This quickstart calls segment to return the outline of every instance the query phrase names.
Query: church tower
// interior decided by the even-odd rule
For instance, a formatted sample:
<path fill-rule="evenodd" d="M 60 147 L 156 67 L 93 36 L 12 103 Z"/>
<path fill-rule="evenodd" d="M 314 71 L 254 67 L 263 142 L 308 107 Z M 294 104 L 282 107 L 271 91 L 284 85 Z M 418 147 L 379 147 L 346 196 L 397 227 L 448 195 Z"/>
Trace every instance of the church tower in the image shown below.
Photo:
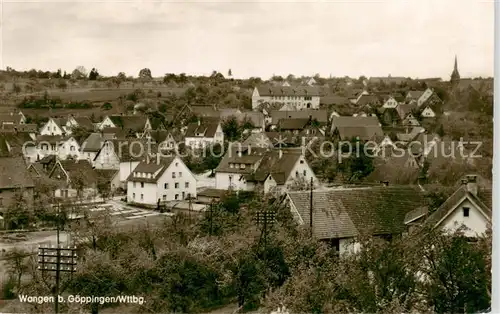
<path fill-rule="evenodd" d="M 452 73 L 451 76 L 450 83 L 451 81 L 452 85 L 456 85 L 460 80 L 460 75 L 458 71 L 457 58 L 457 56 L 455 56 L 454 68 Z"/>

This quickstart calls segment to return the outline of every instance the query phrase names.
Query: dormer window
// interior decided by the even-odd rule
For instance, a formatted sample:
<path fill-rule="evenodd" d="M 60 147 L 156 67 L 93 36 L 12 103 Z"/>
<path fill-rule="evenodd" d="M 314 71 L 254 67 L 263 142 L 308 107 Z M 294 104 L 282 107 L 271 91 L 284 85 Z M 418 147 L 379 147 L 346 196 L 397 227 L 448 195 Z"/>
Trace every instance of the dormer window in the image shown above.
<path fill-rule="evenodd" d="M 246 165 L 244 164 L 240 164 L 240 169 L 245 169 Z"/>
<path fill-rule="evenodd" d="M 229 166 L 230 168 L 234 168 L 234 164 L 232 163 L 230 163 Z"/>

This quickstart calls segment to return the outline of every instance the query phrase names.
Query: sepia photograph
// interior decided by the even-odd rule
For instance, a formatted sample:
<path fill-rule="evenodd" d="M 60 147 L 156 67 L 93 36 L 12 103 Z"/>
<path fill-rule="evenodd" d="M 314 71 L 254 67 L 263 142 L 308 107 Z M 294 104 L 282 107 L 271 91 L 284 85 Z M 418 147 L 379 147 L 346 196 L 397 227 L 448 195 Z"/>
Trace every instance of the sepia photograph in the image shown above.
<path fill-rule="evenodd" d="M 301 0 L 217 0 L 0 0 L 0 313 L 112 314 L 155 313 L 257 314 L 416 313 L 500 313 L 500 285 L 493 279 L 499 262 L 493 210 L 494 170 L 494 89 L 495 59 L 500 52 L 498 37 L 500 2 L 476 0 Z"/>

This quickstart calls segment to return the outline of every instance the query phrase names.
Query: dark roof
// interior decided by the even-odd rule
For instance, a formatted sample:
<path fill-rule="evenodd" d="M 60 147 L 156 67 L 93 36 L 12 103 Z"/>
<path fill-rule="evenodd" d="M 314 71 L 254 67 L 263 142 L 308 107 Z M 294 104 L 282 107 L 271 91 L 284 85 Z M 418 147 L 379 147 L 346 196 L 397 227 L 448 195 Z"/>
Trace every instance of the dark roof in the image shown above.
<path fill-rule="evenodd" d="M 355 236 L 363 231 L 370 232 L 374 235 L 397 234 L 405 230 L 404 221 L 407 213 L 425 204 L 425 199 L 422 192 L 418 187 L 408 186 L 389 186 L 387 187 L 355 188 L 313 192 L 313 231 L 319 238 L 342 238 Z M 310 192 L 305 191 L 287 193 L 305 224 L 308 224 L 309 216 Z"/>
<path fill-rule="evenodd" d="M 119 115 L 114 115 L 116 116 L 109 116 L 109 118 L 113 123 L 115 126 L 124 129 L 136 131 L 140 131 L 144 130 L 144 128 L 148 119 L 146 116 L 136 115 L 123 116 Z"/>
<path fill-rule="evenodd" d="M 407 97 L 411 97 L 411 99 L 413 99 L 417 100 L 425 93 L 425 89 L 424 91 L 418 90 L 420 91 L 410 90 L 412 91 L 408 91 L 407 96 Z"/>
<path fill-rule="evenodd" d="M 32 178 L 28 170 L 25 162 L 22 156 L 17 156 L 13 157 L 0 157 L 0 189 L 25 188 L 30 187 L 34 187 L 34 183 Z"/>
<path fill-rule="evenodd" d="M 265 134 L 267 133 L 251 133 L 249 137 L 242 143 L 243 146 L 260 147 L 267 147 L 272 148 L 273 146 L 273 141 Z"/>
<path fill-rule="evenodd" d="M 351 103 L 347 97 L 340 96 L 334 95 L 330 95 L 328 96 L 324 96 L 320 98 L 320 104 L 327 105 L 334 105 L 351 104 Z"/>
<path fill-rule="evenodd" d="M 311 118 L 316 120 L 321 123 L 327 123 L 329 116 L 327 110 L 301 110 L 297 111 L 272 111 L 270 115 L 271 115 L 272 119 L 272 124 L 277 124 L 279 120 L 284 119 L 305 119 Z"/>
<path fill-rule="evenodd" d="M 109 169 L 95 169 L 96 174 L 97 174 L 99 182 L 100 181 L 105 181 L 103 182 L 111 181 L 115 175 L 119 172 L 119 170 Z"/>
<path fill-rule="evenodd" d="M 104 143 L 109 143 L 112 147 L 114 151 L 120 162 L 139 161 L 143 161 L 148 155 L 151 156 L 157 153 L 158 147 L 154 142 L 144 138 L 140 139 L 117 139 L 107 140 L 103 142 L 103 149 L 104 147 Z M 96 155 L 96 159 L 102 150 L 101 148 Z"/>
<path fill-rule="evenodd" d="M 66 173 L 67 173 L 69 181 L 81 180 L 84 186 L 89 187 L 97 183 L 98 179 L 98 174 L 92 166 L 87 160 L 72 160 L 68 159 L 66 160 L 59 160 L 58 162 Z M 51 178 L 57 166 L 57 163 L 56 165 L 49 175 Z"/>
<path fill-rule="evenodd" d="M 78 126 L 88 130 L 92 130 L 94 129 L 94 125 L 90 119 L 91 118 L 79 116 L 81 117 L 73 117 L 74 119 L 78 124 Z"/>
<path fill-rule="evenodd" d="M 304 129 L 309 123 L 311 121 L 307 118 L 294 118 L 290 119 L 280 119 L 278 123 L 278 127 L 282 130 L 300 130 Z"/>
<path fill-rule="evenodd" d="M 185 135 L 185 137 L 214 137 L 218 127 L 220 123 L 219 119 L 209 118 L 205 118 L 198 122 L 190 123 L 187 128 Z"/>
<path fill-rule="evenodd" d="M 224 196 L 228 191 L 226 190 L 217 189 L 211 188 L 207 188 L 203 190 L 198 192 L 197 191 L 197 196 L 207 197 L 216 198 L 220 198 Z"/>
<path fill-rule="evenodd" d="M 291 87 L 283 86 L 270 86 L 263 85 L 256 87 L 258 91 L 260 96 L 318 96 L 319 98 L 320 94 L 318 87 L 308 86 L 295 86 Z"/>
<path fill-rule="evenodd" d="M 412 110 L 417 108 L 417 104 L 415 103 L 410 103 L 406 104 L 398 104 L 398 106 L 396 108 L 397 111 L 401 119 L 402 119 L 406 118 L 407 115 L 411 113 Z"/>
<path fill-rule="evenodd" d="M 0 114 L 0 124 L 7 123 L 11 123 L 16 124 L 20 121 L 21 117 L 20 115 L 16 114 Z"/>
<path fill-rule="evenodd" d="M 82 146 L 82 151 L 85 152 L 98 152 L 101 148 L 104 141 L 104 136 L 100 133 L 92 133 L 83 141 Z"/>
<path fill-rule="evenodd" d="M 148 163 L 143 161 L 139 163 L 135 169 L 132 172 L 127 179 L 127 181 L 138 182 L 152 183 L 156 183 L 173 161 L 176 157 L 165 157 L 161 159 L 160 163 L 156 163 L 155 158 Z M 143 173 L 147 174 L 147 177 L 140 177 L 136 174 L 143 174 Z"/>
<path fill-rule="evenodd" d="M 242 147 L 241 149 L 238 147 L 231 147 L 226 153 L 215 170 L 217 172 L 224 172 L 235 173 L 248 174 L 254 171 L 249 165 L 254 165 L 261 160 L 267 149 L 256 147 L 250 147 L 252 148 Z M 248 165 L 244 169 L 238 167 L 231 167 L 231 164 L 243 164 Z M 239 152 L 241 152 L 241 157 L 239 153 Z"/>
<path fill-rule="evenodd" d="M 369 80 L 370 83 L 378 83 L 382 82 L 386 84 L 392 84 L 390 83 L 400 84 L 407 81 L 408 79 L 404 77 L 395 77 L 390 76 L 386 77 L 370 77 Z"/>
<path fill-rule="evenodd" d="M 376 137 L 383 136 L 384 132 L 379 124 L 377 117 L 370 116 L 364 117 L 360 116 L 352 117 L 340 116 L 342 117 L 332 117 L 332 124 L 333 130 L 337 129 L 339 133 L 341 139 L 350 139 L 354 138 L 359 137 L 360 140 L 371 140 Z"/>
<path fill-rule="evenodd" d="M 379 104 L 380 102 L 377 96 L 375 95 L 361 95 L 361 97 L 357 100 L 356 104 L 359 105 L 360 105 Z"/>
<path fill-rule="evenodd" d="M 39 143 L 45 142 L 51 144 L 56 144 L 61 143 L 67 139 L 63 136 L 59 135 L 40 135 L 36 137 L 36 142 Z"/>
<path fill-rule="evenodd" d="M 261 161 L 257 170 L 251 176 L 247 176 L 247 180 L 257 182 L 264 182 L 270 174 L 279 186 L 286 183 L 287 180 L 290 176 L 294 166 L 302 156 L 301 151 L 287 150 L 283 148 L 281 159 L 279 155 L 279 150 L 273 150 L 265 153 Z"/>

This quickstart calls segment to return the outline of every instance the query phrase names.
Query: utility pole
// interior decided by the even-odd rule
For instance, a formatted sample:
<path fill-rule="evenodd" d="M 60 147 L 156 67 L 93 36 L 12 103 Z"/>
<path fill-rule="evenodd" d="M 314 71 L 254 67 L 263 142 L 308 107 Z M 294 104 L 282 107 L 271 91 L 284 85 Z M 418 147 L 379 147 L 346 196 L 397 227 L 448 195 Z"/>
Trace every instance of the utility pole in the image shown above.
<path fill-rule="evenodd" d="M 40 246 L 38 256 L 39 257 L 38 261 L 41 265 L 37 268 L 43 272 L 55 272 L 55 285 L 54 289 L 55 301 L 54 299 L 55 313 L 57 314 L 59 310 L 60 277 L 60 272 L 68 272 L 71 274 L 76 271 L 76 247 L 60 247 L 60 214 L 59 203 L 57 209 L 56 229 L 57 245 L 45 247 Z"/>
<path fill-rule="evenodd" d="M 312 239 L 313 235 L 313 177 L 311 177 L 310 186 L 310 214 L 310 236 Z"/>
<path fill-rule="evenodd" d="M 212 236 L 213 230 L 213 205 L 214 201 L 213 198 L 212 198 L 209 209 L 209 235 Z"/>
<path fill-rule="evenodd" d="M 259 211 L 257 214 L 257 223 L 263 227 L 262 231 L 261 232 L 261 239 L 263 239 L 264 245 L 264 249 L 268 248 L 267 247 L 267 239 L 268 227 L 272 226 L 274 224 L 275 220 L 276 212 L 273 210 L 266 209 L 266 210 Z"/>

